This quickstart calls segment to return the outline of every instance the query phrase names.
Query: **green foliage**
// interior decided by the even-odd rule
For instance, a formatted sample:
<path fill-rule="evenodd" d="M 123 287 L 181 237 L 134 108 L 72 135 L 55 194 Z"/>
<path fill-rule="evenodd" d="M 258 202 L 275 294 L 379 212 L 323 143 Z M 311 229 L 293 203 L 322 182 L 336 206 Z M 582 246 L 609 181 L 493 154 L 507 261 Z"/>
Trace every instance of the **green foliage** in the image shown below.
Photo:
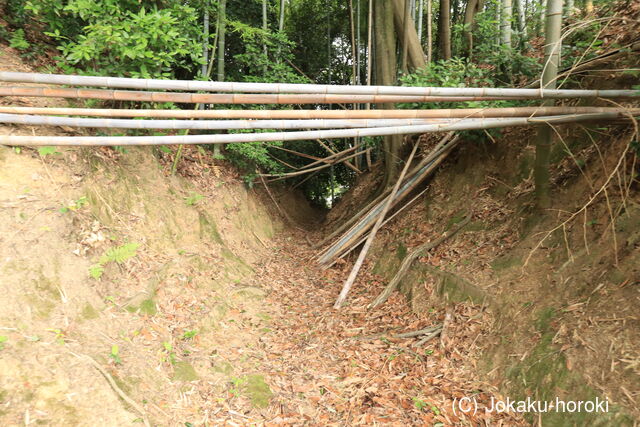
<path fill-rule="evenodd" d="M 192 193 L 188 196 L 184 198 L 187 205 L 188 206 L 194 206 L 201 200 L 205 197 L 195 192 L 190 192 Z"/>
<path fill-rule="evenodd" d="M 25 38 L 24 29 L 18 29 L 12 33 L 9 39 L 9 43 L 10 47 L 20 50 L 25 50 L 29 48 L 30 44 Z"/>
<path fill-rule="evenodd" d="M 5 343 L 8 341 L 8 337 L 6 336 L 0 335 L 0 350 L 3 350 L 4 348 Z"/>
<path fill-rule="evenodd" d="M 45 157 L 49 155 L 60 155 L 61 153 L 57 151 L 55 147 L 49 146 L 43 146 L 38 148 L 38 152 L 40 156 Z"/>
<path fill-rule="evenodd" d="M 111 354 L 110 352 L 109 357 L 113 360 L 115 365 L 121 365 L 122 361 L 119 355 L 119 346 L 117 345 L 113 345 L 111 349 Z"/>
<path fill-rule="evenodd" d="M 100 264 L 105 264 L 109 262 L 115 262 L 120 264 L 133 257 L 137 255 L 137 250 L 141 244 L 135 243 L 128 243 L 109 249 L 100 259 Z"/>
<path fill-rule="evenodd" d="M 97 74 L 110 75 L 123 75 L 146 78 L 157 77 L 172 78 L 179 69 L 190 70 L 201 61 L 198 15 L 193 7 L 178 1 L 167 1 L 159 8 L 155 2 L 126 0 L 109 0 L 98 2 L 90 0 L 43 0 L 26 2 L 25 8 L 49 28 L 46 34 L 58 41 L 62 56 L 71 66 L 66 69 L 73 72 L 75 67 Z"/>
<path fill-rule="evenodd" d="M 118 264 L 122 264 L 127 260 L 137 255 L 137 250 L 141 244 L 135 243 L 126 243 L 126 244 L 108 249 L 100 258 L 98 262 L 89 268 L 89 276 L 99 281 L 104 272 L 104 266 L 110 262 L 114 262 Z"/>
<path fill-rule="evenodd" d="M 183 333 L 182 338 L 185 340 L 193 339 L 198 333 L 198 331 L 196 330 L 187 330 Z"/>
<path fill-rule="evenodd" d="M 288 40 L 286 36 L 280 33 L 274 33 L 250 26 L 239 21 L 228 21 L 229 29 L 240 37 L 244 52 L 234 55 L 236 70 L 242 73 L 241 80 L 251 82 L 276 82 L 299 83 L 309 83 L 308 79 L 298 73 L 284 61 L 292 59 L 291 50 L 293 46 L 292 42 Z"/>
<path fill-rule="evenodd" d="M 276 142 L 266 143 L 255 142 L 251 143 L 232 143 L 227 145 L 227 156 L 229 160 L 237 166 L 246 171 L 251 173 L 259 169 L 269 173 L 278 173 L 284 171 L 283 166 L 271 157 L 268 149 L 269 145 L 283 146 L 282 142 Z"/>
<path fill-rule="evenodd" d="M 163 361 L 169 362 L 171 365 L 175 365 L 177 362 L 176 355 L 170 342 L 164 341 L 166 342 L 163 342 L 164 353 L 163 357 Z"/>
<path fill-rule="evenodd" d="M 99 280 L 102 276 L 104 272 L 104 267 L 100 264 L 95 264 L 89 267 L 89 273 L 90 277 L 96 280 Z"/>
<path fill-rule="evenodd" d="M 80 198 L 74 201 L 70 204 L 66 206 L 64 206 L 58 210 L 62 213 L 66 213 L 70 211 L 76 211 L 81 209 L 86 205 L 89 203 L 88 198 L 85 196 L 81 196 Z"/>
<path fill-rule="evenodd" d="M 420 411 L 421 411 L 429 405 L 426 402 L 421 399 L 414 397 L 412 398 L 415 408 Z"/>

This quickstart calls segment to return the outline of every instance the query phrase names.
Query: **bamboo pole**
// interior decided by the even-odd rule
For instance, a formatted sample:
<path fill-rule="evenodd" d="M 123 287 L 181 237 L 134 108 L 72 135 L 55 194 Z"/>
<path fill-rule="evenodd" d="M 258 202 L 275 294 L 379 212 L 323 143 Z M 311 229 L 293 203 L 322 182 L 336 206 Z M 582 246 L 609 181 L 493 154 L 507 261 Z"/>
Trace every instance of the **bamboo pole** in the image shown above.
<path fill-rule="evenodd" d="M 419 144 L 415 144 L 410 155 L 385 204 L 382 210 L 378 216 L 376 222 L 367 239 L 348 277 L 344 283 L 341 291 L 334 305 L 335 310 L 336 309 L 340 308 L 344 302 L 351 288 L 369 250 L 378 231 L 381 226 L 384 219 L 392 204 L 394 198 L 410 166 Z"/>
<path fill-rule="evenodd" d="M 232 92 L 317 94 L 419 96 L 459 96 L 517 98 L 521 97 L 542 98 L 611 98 L 624 97 L 635 98 L 640 97 L 640 90 L 554 90 L 550 89 L 484 88 L 418 87 L 376 86 L 300 84 L 262 83 L 227 82 L 143 79 L 30 73 L 0 72 L 0 81 L 6 82 L 23 83 L 53 84 L 73 86 L 92 86 L 152 90 L 177 90 L 223 92 Z"/>
<path fill-rule="evenodd" d="M 0 87 L 0 96 L 46 97 L 84 99 L 95 99 L 117 101 L 159 102 L 222 104 L 324 104 L 347 103 L 399 103 L 422 102 L 454 102 L 500 100 L 500 97 L 468 96 L 376 95 L 324 94 L 249 94 L 245 93 L 237 94 L 209 94 L 166 92 L 156 92 L 90 89 L 27 87 Z M 534 99 L 531 97 L 511 97 L 508 99 Z"/>
<path fill-rule="evenodd" d="M 511 126 L 526 126 L 548 124 L 557 124 L 588 121 L 605 121 L 619 118 L 618 113 L 600 113 L 598 114 L 583 114 L 559 116 L 549 116 L 530 118 L 462 119 L 450 124 L 438 124 L 369 128 L 319 130 L 295 132 L 246 133 L 240 134 L 175 135 L 169 136 L 25 136 L 0 135 L 0 144 L 16 146 L 45 146 L 49 145 L 66 146 L 164 145 L 179 144 L 206 144 L 262 142 L 302 140 L 333 139 L 361 137 L 395 135 L 496 128 Z"/>
<path fill-rule="evenodd" d="M 494 108 L 438 109 L 418 110 L 305 110 L 213 110 L 203 111 L 181 110 L 124 110 L 64 108 L 4 107 L 0 106 L 0 113 L 31 114 L 91 115 L 109 117 L 208 118 L 233 119 L 239 118 L 252 119 L 395 119 L 428 118 L 489 118 L 512 117 L 530 117 L 575 114 L 605 113 L 634 114 L 638 112 L 640 108 L 600 107 L 581 107 L 549 106 Z"/>
<path fill-rule="evenodd" d="M 153 110 L 66 108 L 0 106 L 0 113 L 13 114 L 81 116 L 106 117 L 170 118 L 245 119 L 396 119 L 439 118 L 488 118 L 511 117 L 529 117 L 572 114 L 603 113 L 637 113 L 640 109 L 635 108 L 599 107 L 521 107 L 499 108 L 436 109 L 414 110 L 227 110 Z"/>
<path fill-rule="evenodd" d="M 279 120 L 202 120 L 198 121 L 188 120 L 142 120 L 120 119 L 96 119 L 4 114 L 0 113 L 0 123 L 16 124 L 38 126 L 63 126 L 89 128 L 153 129 L 167 129 L 171 130 L 182 129 L 217 130 L 228 129 L 232 130 L 247 129 L 319 129 L 360 128 L 420 125 L 426 124 L 447 123 L 457 119 L 355 119 Z"/>

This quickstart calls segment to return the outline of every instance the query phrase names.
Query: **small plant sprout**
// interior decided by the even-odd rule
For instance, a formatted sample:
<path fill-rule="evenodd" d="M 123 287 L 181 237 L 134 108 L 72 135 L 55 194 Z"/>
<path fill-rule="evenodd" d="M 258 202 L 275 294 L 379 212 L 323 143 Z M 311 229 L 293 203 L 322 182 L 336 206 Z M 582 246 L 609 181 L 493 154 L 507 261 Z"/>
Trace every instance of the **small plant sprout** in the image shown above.
<path fill-rule="evenodd" d="M 86 205 L 89 203 L 87 197 L 85 196 L 81 196 L 80 198 L 72 202 L 66 206 L 63 206 L 60 210 L 61 213 L 66 213 L 70 211 L 77 211 L 81 209 Z"/>
<path fill-rule="evenodd" d="M 119 355 L 119 346 L 114 344 L 111 348 L 111 352 L 109 356 L 114 362 L 114 364 L 119 365 L 123 364 Z"/>
<path fill-rule="evenodd" d="M 198 333 L 198 331 L 196 330 L 187 330 L 183 333 L 182 338 L 182 339 L 186 340 L 193 339 Z"/>
<path fill-rule="evenodd" d="M 0 335 L 0 350 L 3 350 L 4 348 L 5 343 L 8 341 L 8 337 L 3 335 Z"/>
<path fill-rule="evenodd" d="M 412 398 L 414 406 L 417 410 L 421 411 L 425 408 L 427 407 L 427 403 L 421 399 L 414 397 Z"/>
<path fill-rule="evenodd" d="M 205 197 L 195 192 L 191 192 L 190 195 L 184 198 L 187 205 L 188 206 L 194 206 L 201 200 Z"/>
<path fill-rule="evenodd" d="M 89 269 L 89 276 L 99 281 L 104 272 L 104 266 L 110 262 L 114 262 L 118 264 L 122 264 L 127 260 L 136 256 L 140 244 L 136 243 L 129 243 L 111 248 L 102 255 L 97 263 L 92 265 Z"/>
<path fill-rule="evenodd" d="M 55 334 L 55 339 L 58 344 L 64 345 L 65 343 L 65 332 L 60 329 L 54 328 L 50 328 L 46 330 Z"/>
<path fill-rule="evenodd" d="M 241 390 L 247 381 L 247 377 L 232 377 L 231 379 L 231 383 L 232 387 L 230 390 L 231 395 L 235 397 L 236 397 L 241 394 Z"/>
<path fill-rule="evenodd" d="M 50 155 L 60 155 L 61 153 L 57 151 L 55 147 L 49 146 L 43 146 L 38 148 L 38 152 L 40 156 L 44 158 Z"/>
<path fill-rule="evenodd" d="M 171 365 L 175 365 L 176 361 L 177 363 L 175 352 L 173 351 L 173 347 L 171 343 L 166 341 L 164 342 L 163 343 L 164 351 L 164 355 L 163 360 L 170 363 Z"/>

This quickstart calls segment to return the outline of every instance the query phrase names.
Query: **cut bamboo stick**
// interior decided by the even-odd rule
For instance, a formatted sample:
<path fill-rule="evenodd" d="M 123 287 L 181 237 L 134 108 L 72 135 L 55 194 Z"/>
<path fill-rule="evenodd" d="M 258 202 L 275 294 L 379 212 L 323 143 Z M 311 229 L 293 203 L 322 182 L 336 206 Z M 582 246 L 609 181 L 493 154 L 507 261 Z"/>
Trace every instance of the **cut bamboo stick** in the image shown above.
<path fill-rule="evenodd" d="M 537 98 L 585 98 L 640 97 L 640 90 L 568 90 L 489 88 L 454 88 L 375 86 L 298 84 L 222 82 L 175 80 L 141 79 L 110 77 L 85 76 L 33 73 L 11 72 L 0 72 L 0 82 L 51 84 L 74 86 L 87 86 L 152 90 L 176 90 L 222 92 L 284 93 L 307 94 L 389 95 L 446 96 L 493 96 L 513 98 L 522 96 Z"/>
<path fill-rule="evenodd" d="M 595 114 L 585 114 L 528 118 L 461 119 L 451 124 L 436 124 L 409 126 L 345 129 L 318 130 L 295 132 L 280 132 L 258 133 L 190 135 L 152 136 L 25 136 L 0 135 L 0 144 L 18 146 L 44 146 L 49 145 L 72 146 L 160 145 L 183 144 L 210 144 L 258 142 L 329 139 L 409 134 L 495 128 L 511 126 L 523 126 L 591 121 L 602 121 L 621 118 L 617 113 L 599 113 Z"/>
<path fill-rule="evenodd" d="M 639 110 L 632 108 L 628 109 L 613 107 L 523 107 L 501 108 L 445 109 L 405 110 L 225 110 L 160 110 L 60 108 L 0 106 L 0 113 L 15 114 L 75 116 L 148 118 L 217 119 L 399 119 L 422 118 L 484 118 L 545 116 L 554 115 L 600 113 L 606 112 L 633 113 Z"/>
<path fill-rule="evenodd" d="M 0 123 L 39 126 L 45 125 L 52 126 L 62 126 L 92 128 L 150 129 L 180 129 L 213 130 L 230 129 L 234 130 L 243 129 L 326 129 L 349 128 L 361 128 L 416 125 L 443 123 L 450 123 L 452 119 L 324 119 L 302 120 L 192 120 L 149 120 L 115 119 L 73 118 L 65 117 L 18 115 L 0 113 Z"/>
<path fill-rule="evenodd" d="M 167 92 L 156 92 L 92 89 L 60 88 L 30 87 L 12 87 L 0 86 L 0 96 L 46 97 L 84 99 L 93 99 L 118 101 L 157 102 L 220 104 L 325 104 L 348 103 L 369 103 L 444 102 L 482 101 L 503 99 L 498 97 L 472 96 L 416 96 L 394 95 L 360 95 L 338 94 L 248 94 L 244 93 L 238 94 L 210 94 Z M 528 96 L 509 99 L 532 99 L 535 97 Z"/>
<path fill-rule="evenodd" d="M 345 281 L 342 289 L 334 305 L 335 310 L 336 309 L 340 308 L 344 302 L 353 284 L 376 235 L 383 222 L 386 215 L 389 210 L 405 176 L 409 168 L 419 144 L 415 144 L 409 157 L 386 202 L 385 202 L 381 211 L 378 215 L 375 223 L 348 277 Z"/>

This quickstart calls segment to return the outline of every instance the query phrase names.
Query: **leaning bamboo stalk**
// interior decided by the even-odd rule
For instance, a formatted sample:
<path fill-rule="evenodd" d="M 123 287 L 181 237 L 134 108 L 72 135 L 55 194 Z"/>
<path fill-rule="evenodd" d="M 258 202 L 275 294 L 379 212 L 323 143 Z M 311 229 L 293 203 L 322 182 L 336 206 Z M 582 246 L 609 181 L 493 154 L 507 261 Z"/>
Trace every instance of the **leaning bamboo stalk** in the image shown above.
<path fill-rule="evenodd" d="M 167 92 L 156 92 L 92 89 L 60 88 L 28 87 L 6 87 L 0 86 L 0 96 L 48 97 L 82 99 L 94 99 L 116 101 L 161 102 L 211 104 L 325 104 L 348 103 L 390 103 L 433 102 L 453 102 L 499 100 L 501 97 L 472 96 L 428 96 L 380 95 L 320 94 L 269 94 L 265 93 L 251 94 L 244 93 L 238 94 L 210 94 Z M 509 99 L 534 99 L 530 97 L 517 97 Z"/>
<path fill-rule="evenodd" d="M 387 189 L 368 204 L 357 213 L 351 216 L 351 218 L 344 222 L 316 245 L 316 248 L 325 246 L 329 242 L 336 238 L 337 236 L 346 234 L 347 233 L 342 233 L 363 217 L 372 209 L 383 201 L 388 196 L 390 189 Z M 451 132 L 444 136 L 432 151 L 437 151 L 445 145 L 455 135 Z M 427 159 L 425 158 L 410 172 L 407 180 L 411 180 L 424 166 Z M 327 250 L 324 251 L 320 252 L 319 257 Z"/>
<path fill-rule="evenodd" d="M 421 118 L 484 118 L 544 116 L 570 114 L 580 114 L 614 112 L 622 113 L 639 111 L 632 108 L 628 109 L 613 107 L 528 107 L 452 109 L 398 110 L 224 110 L 156 110 L 65 108 L 0 106 L 0 113 L 15 114 L 75 116 L 149 118 L 249 119 L 398 119 Z"/>
<path fill-rule="evenodd" d="M 496 96 L 500 97 L 567 98 L 583 98 L 640 97 L 640 90 L 563 90 L 496 88 L 459 88 L 376 86 L 296 84 L 225 82 L 120 78 L 114 77 L 82 76 L 12 72 L 0 72 L 0 82 L 52 84 L 75 86 L 89 86 L 151 90 L 176 90 L 222 92 L 284 93 L 307 94 L 390 95 L 445 96 Z"/>
<path fill-rule="evenodd" d="M 419 144 L 415 144 L 409 157 L 387 200 L 382 210 L 379 214 L 375 223 L 348 277 L 345 281 L 342 289 L 334 305 L 335 310 L 336 309 L 340 308 L 344 302 L 351 288 L 377 233 L 383 222 L 385 217 L 391 206 L 394 198 L 410 166 Z"/>
<path fill-rule="evenodd" d="M 76 118 L 45 116 L 15 115 L 0 113 L 0 123 L 39 126 L 45 125 L 50 126 L 62 126 L 92 128 L 148 129 L 164 129 L 175 130 L 180 129 L 203 130 L 216 130 L 227 129 L 231 130 L 246 129 L 324 129 L 381 127 L 418 125 L 440 123 L 448 123 L 453 119 L 329 119 L 295 120 L 203 120 L 196 121 L 190 120 L 148 120 Z"/>
<path fill-rule="evenodd" d="M 331 263 L 334 259 L 339 258 L 359 245 L 359 240 L 371 227 L 376 216 L 382 210 L 383 202 L 381 202 L 347 232 L 335 243 L 323 253 L 323 255 L 318 259 L 318 263 L 325 266 Z M 427 162 L 423 161 L 424 165 L 415 176 L 407 180 L 402 186 L 393 202 L 397 204 L 428 176 L 433 172 L 451 150 L 459 143 L 459 138 L 451 140 L 451 141 L 440 149 L 433 150 L 427 158 Z"/>
<path fill-rule="evenodd" d="M 318 262 L 326 268 L 330 267 L 335 261 L 346 256 L 360 245 L 368 236 L 368 231 L 371 226 L 371 217 L 368 216 L 343 235 L 341 239 L 328 249 L 326 253 Z M 446 157 L 449 152 L 460 142 L 457 138 L 444 150 L 439 152 L 438 157 L 430 161 L 420 169 L 419 174 L 408 180 L 407 184 L 401 188 L 401 192 L 396 197 L 394 201 L 394 207 L 399 203 L 429 176 L 433 173 Z M 381 208 L 377 205 L 372 212 L 372 215 Z"/>
<path fill-rule="evenodd" d="M 428 188 L 426 188 L 418 194 L 387 218 L 385 220 L 382 225 L 383 226 L 392 220 L 398 215 L 426 192 Z M 366 233 L 358 242 L 353 245 L 349 249 L 333 259 L 329 264 L 324 265 L 325 269 L 329 268 L 335 264 L 338 260 L 343 258 L 347 255 L 354 249 L 364 242 L 368 236 Z"/>
<path fill-rule="evenodd" d="M 547 123 L 557 124 L 588 121 L 605 121 L 619 118 L 619 114 L 611 113 L 600 113 L 560 116 L 548 116 L 532 118 L 463 119 L 450 124 L 440 124 L 371 128 L 319 130 L 296 132 L 280 132 L 228 134 L 186 135 L 156 136 L 53 136 L 14 136 L 0 135 L 0 144 L 19 146 L 43 146 L 47 145 L 70 146 L 159 145 L 184 144 L 211 144 L 282 141 L 328 139 L 411 134 L 451 131 L 497 128 L 511 126 L 520 126 L 541 125 Z"/>

